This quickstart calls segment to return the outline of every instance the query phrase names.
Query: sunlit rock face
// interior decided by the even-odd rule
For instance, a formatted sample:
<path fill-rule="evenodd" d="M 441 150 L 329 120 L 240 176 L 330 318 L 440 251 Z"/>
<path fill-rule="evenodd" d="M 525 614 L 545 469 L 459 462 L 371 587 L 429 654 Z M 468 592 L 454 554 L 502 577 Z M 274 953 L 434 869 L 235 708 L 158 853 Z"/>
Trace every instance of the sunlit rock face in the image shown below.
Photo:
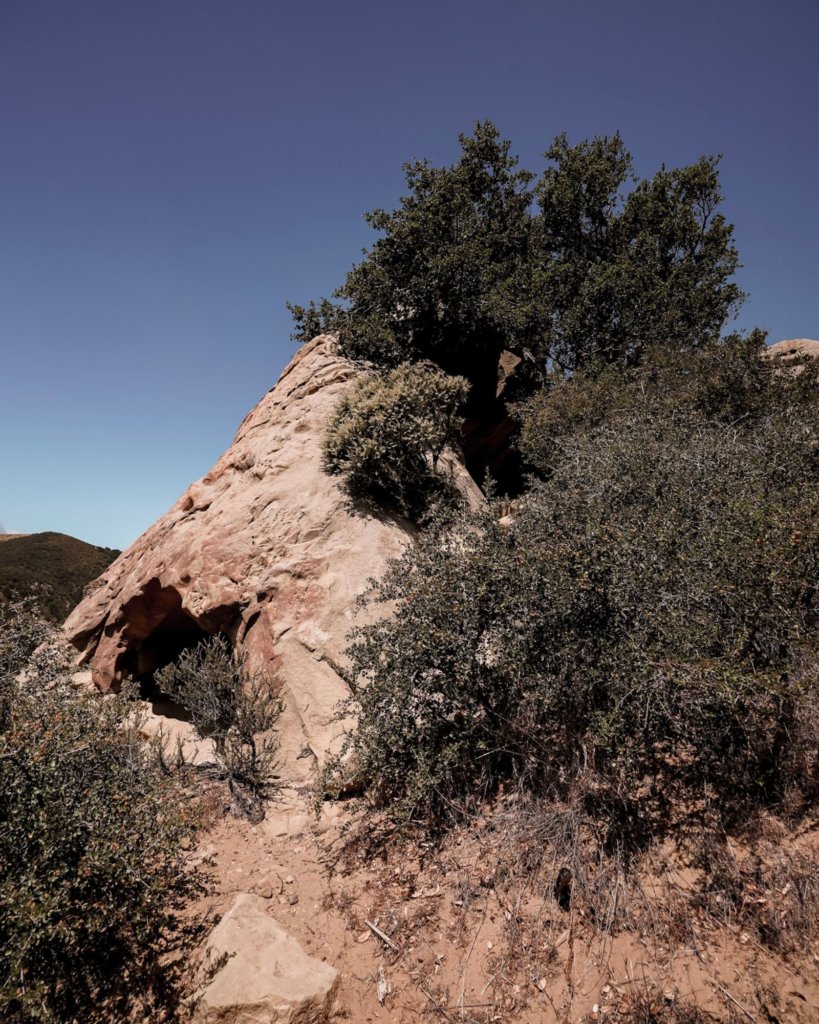
<path fill-rule="evenodd" d="M 819 341 L 808 339 L 792 339 L 780 341 L 768 347 L 767 354 L 785 361 L 806 357 L 819 359 Z"/>
<path fill-rule="evenodd" d="M 334 720 L 338 702 L 349 692 L 341 674 L 348 631 L 360 619 L 355 600 L 411 539 L 412 529 L 406 522 L 353 512 L 337 482 L 322 469 L 321 438 L 338 398 L 361 370 L 339 355 L 333 337 L 321 335 L 301 348 L 275 385 L 243 421 L 230 448 L 203 478 L 189 487 L 176 504 L 115 561 L 94 590 L 76 608 L 64 625 L 69 638 L 91 664 L 95 686 L 104 692 L 117 689 L 126 675 L 149 680 L 153 672 L 208 634 L 222 633 L 247 654 L 251 669 L 266 674 L 280 690 L 286 707 L 280 728 L 286 775 L 304 778 L 336 746 L 343 724 Z M 477 489 L 462 467 L 456 466 L 458 484 L 475 500 Z"/>

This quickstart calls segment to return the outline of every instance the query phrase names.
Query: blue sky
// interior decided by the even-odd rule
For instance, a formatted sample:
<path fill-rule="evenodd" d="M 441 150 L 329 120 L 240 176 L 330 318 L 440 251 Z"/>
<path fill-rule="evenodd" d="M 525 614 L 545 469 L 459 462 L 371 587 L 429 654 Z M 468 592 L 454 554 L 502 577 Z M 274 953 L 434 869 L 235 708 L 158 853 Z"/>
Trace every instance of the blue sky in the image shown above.
<path fill-rule="evenodd" d="M 819 335 L 819 5 L 810 1 L 560 2 L 278 2 L 274 0 L 0 0 L 0 520 L 9 531 L 60 530 L 99 544 L 126 546 L 223 452 L 243 416 L 273 382 L 293 352 L 285 303 L 330 293 L 370 239 L 361 213 L 375 206 L 393 206 L 402 188 L 401 162 L 420 156 L 447 163 L 457 155 L 457 136 L 479 118 L 493 118 L 526 165 L 540 169 L 539 155 L 560 130 L 574 140 L 620 130 L 641 174 L 719 152 L 726 203 L 744 265 L 738 280 L 751 296 L 737 323 L 767 328 L 773 338 Z"/>

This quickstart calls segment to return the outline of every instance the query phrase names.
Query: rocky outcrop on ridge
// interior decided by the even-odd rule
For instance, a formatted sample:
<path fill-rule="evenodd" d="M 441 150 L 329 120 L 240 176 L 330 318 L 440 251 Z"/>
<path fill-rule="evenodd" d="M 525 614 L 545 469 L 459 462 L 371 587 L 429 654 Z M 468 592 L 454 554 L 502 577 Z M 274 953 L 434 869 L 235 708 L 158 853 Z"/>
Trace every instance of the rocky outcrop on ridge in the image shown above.
<path fill-rule="evenodd" d="M 771 356 L 786 361 L 803 357 L 807 357 L 819 359 L 819 341 L 808 339 L 791 339 L 780 341 L 770 346 L 766 352 Z"/>
<path fill-rule="evenodd" d="M 176 504 L 115 561 L 65 623 L 66 634 L 91 665 L 95 685 L 104 692 L 117 688 L 125 676 L 146 677 L 207 634 L 222 633 L 247 654 L 251 669 L 275 677 L 286 707 L 280 725 L 285 774 L 290 778 L 305 777 L 331 748 L 342 728 L 334 719 L 337 702 L 349 692 L 340 672 L 347 635 L 354 621 L 356 599 L 408 541 L 412 527 L 398 520 L 354 514 L 336 480 L 322 469 L 321 437 L 339 396 L 361 370 L 338 354 L 333 337 L 321 335 L 301 348 L 273 387 L 243 421 L 230 448 L 203 478 L 189 487 Z M 461 465 L 450 459 L 458 484 L 475 501 L 480 492 Z"/>

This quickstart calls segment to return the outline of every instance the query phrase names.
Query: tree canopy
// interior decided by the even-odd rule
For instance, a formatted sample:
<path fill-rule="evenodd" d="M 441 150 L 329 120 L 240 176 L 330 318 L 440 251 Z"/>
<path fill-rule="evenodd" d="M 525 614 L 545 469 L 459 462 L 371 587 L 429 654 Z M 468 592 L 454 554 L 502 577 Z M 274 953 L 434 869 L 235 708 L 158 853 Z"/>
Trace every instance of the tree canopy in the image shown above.
<path fill-rule="evenodd" d="M 706 157 L 678 170 L 661 167 L 651 179 L 639 179 L 619 134 L 570 145 L 566 135 L 558 136 L 544 154 L 548 163 L 540 176 L 522 167 L 491 121 L 477 122 L 472 135 L 460 135 L 460 155 L 452 166 L 434 167 L 426 159 L 405 164 L 407 191 L 394 211 L 375 210 L 365 217 L 380 236 L 329 300 L 303 307 L 291 304 L 298 340 L 306 340 L 323 330 L 337 332 L 345 354 L 384 366 L 430 358 L 449 373 L 463 375 L 472 382 L 492 378 L 501 352 L 507 349 L 523 359 L 521 377 L 533 383 L 551 366 L 567 372 L 591 366 L 637 364 L 648 346 L 661 344 L 692 351 L 718 336 L 743 299 L 732 278 L 739 264 L 731 226 L 718 210 L 722 201 L 716 157 Z"/>
<path fill-rule="evenodd" d="M 634 365 L 653 344 L 693 351 L 717 337 L 743 297 L 731 279 L 739 264 L 732 238 L 733 228 L 718 211 L 722 199 L 716 157 L 703 157 L 689 166 L 669 170 L 662 166 L 651 179 L 638 180 L 633 174 L 632 160 L 618 135 L 570 146 L 565 134 L 557 138 L 545 155 L 553 164 L 543 173 L 536 190 L 538 213 L 534 219 L 539 258 L 534 280 L 541 304 L 543 333 L 540 352 L 566 371 L 596 365 Z"/>

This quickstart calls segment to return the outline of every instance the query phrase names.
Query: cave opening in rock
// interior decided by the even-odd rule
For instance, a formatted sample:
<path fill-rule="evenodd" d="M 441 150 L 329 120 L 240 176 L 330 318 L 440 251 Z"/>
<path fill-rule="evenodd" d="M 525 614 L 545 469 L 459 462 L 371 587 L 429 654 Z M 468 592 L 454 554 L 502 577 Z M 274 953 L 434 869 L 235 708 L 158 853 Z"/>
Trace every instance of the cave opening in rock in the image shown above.
<path fill-rule="evenodd" d="M 204 640 L 222 630 L 198 621 L 183 608 L 181 596 L 175 589 L 149 584 L 144 589 L 138 604 L 129 609 L 132 621 L 142 636 L 132 636 L 128 649 L 121 660 L 121 671 L 138 682 L 141 698 L 151 702 L 153 713 L 186 721 L 191 717 L 185 708 L 162 693 L 154 677 L 159 670 L 178 660 L 183 653 L 196 647 Z"/>
<path fill-rule="evenodd" d="M 171 614 L 143 641 L 137 655 L 137 668 L 135 675 L 139 684 L 141 697 L 151 703 L 153 713 L 185 721 L 190 720 L 190 714 L 185 707 L 162 692 L 154 676 L 159 670 L 176 661 L 185 651 L 193 649 L 210 635 L 191 617 L 181 611 L 177 614 Z"/>
<path fill-rule="evenodd" d="M 141 642 L 137 660 L 137 678 L 153 681 L 154 675 L 157 671 L 178 660 L 181 654 L 196 647 L 202 641 L 212 635 L 183 611 L 175 615 L 168 615 L 156 629 Z"/>

